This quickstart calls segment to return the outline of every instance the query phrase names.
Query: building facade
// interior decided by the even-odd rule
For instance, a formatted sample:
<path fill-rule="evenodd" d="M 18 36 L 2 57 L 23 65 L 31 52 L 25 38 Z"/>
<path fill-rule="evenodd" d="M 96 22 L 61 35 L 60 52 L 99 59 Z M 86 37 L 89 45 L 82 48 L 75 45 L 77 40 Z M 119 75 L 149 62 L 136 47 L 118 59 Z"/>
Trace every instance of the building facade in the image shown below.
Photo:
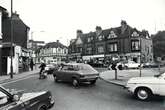
<path fill-rule="evenodd" d="M 139 31 L 135 28 L 130 27 L 126 22 L 127 21 L 121 21 L 121 26 L 114 28 L 113 28 L 102 30 L 101 26 L 97 26 L 95 32 L 90 32 L 86 34 L 83 34 L 82 31 L 78 30 L 77 33 L 77 38 L 70 41 L 69 50 L 70 60 L 74 60 L 79 61 L 79 60 L 96 62 L 97 63 L 111 63 L 111 61 L 115 60 L 126 61 L 131 60 L 136 62 L 140 62 L 140 59 L 142 59 L 141 61 L 145 62 L 149 62 L 153 61 L 153 60 L 152 39 L 150 37 L 147 31 L 143 30 L 144 31 Z"/>
<path fill-rule="evenodd" d="M 29 58 L 30 56 L 29 51 L 27 48 L 29 36 L 28 35 L 30 28 L 20 19 L 18 14 L 17 13 L 13 13 L 12 17 L 9 16 L 7 11 L 6 10 L 4 14 L 3 14 L 1 26 L 2 26 L 2 40 L 1 53 L 2 53 L 0 57 L 1 57 L 1 65 L 0 65 L 2 69 L 1 72 L 2 75 L 10 74 L 11 70 L 10 71 L 11 61 L 11 57 L 12 55 L 13 63 L 12 61 L 13 72 L 16 74 L 24 71 L 28 71 L 29 65 Z M 11 32 L 13 37 L 13 41 L 11 44 Z M 12 23 L 12 27 L 11 29 L 11 25 Z M 11 50 L 12 48 L 12 52 L 11 54 Z M 12 28 L 12 32 L 11 30 Z"/>
<path fill-rule="evenodd" d="M 61 63 L 66 61 L 67 60 L 68 48 L 59 42 L 59 40 L 55 41 L 57 42 L 52 42 L 48 43 L 44 46 L 40 48 L 36 51 L 36 56 L 37 62 L 41 62 L 43 60 L 47 63 L 52 63 L 50 62 L 57 63 Z"/>

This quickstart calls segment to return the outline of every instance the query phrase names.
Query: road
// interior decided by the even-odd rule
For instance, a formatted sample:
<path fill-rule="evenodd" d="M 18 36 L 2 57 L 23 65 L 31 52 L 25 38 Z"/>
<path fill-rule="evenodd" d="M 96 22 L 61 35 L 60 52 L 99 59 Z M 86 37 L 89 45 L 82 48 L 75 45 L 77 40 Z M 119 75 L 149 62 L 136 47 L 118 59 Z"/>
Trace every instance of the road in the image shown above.
<path fill-rule="evenodd" d="M 97 80 L 96 85 L 90 85 L 84 84 L 79 88 L 73 88 L 71 84 L 64 83 L 60 82 L 59 83 L 55 83 L 52 76 L 48 76 L 48 78 L 44 80 L 40 80 L 38 79 L 38 75 L 33 75 L 32 77 L 14 82 L 3 85 L 4 87 L 9 88 L 14 88 L 23 90 L 28 91 L 32 91 L 49 90 L 51 91 L 53 96 L 55 100 L 55 104 L 52 110 L 164 110 L 165 106 L 165 102 L 164 98 L 160 97 L 155 97 L 154 99 L 147 102 L 139 101 L 132 97 L 127 91 L 120 87 L 112 84 L 107 83 L 101 80 Z"/>

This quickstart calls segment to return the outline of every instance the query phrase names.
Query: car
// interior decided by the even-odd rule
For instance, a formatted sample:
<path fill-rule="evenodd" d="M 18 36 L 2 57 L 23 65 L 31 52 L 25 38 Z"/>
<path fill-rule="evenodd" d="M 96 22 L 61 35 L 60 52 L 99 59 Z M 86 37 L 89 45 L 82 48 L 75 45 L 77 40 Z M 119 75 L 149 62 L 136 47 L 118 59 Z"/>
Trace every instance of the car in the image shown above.
<path fill-rule="evenodd" d="M 133 61 L 128 61 L 128 62 L 124 64 L 124 67 L 127 69 L 136 69 L 140 67 L 140 63 L 137 63 Z"/>
<path fill-rule="evenodd" d="M 127 90 L 131 93 L 138 99 L 142 100 L 146 100 L 150 99 L 153 95 L 156 95 L 165 96 L 165 71 L 164 73 L 157 75 L 156 75 L 152 77 L 137 77 L 129 79 L 125 87 L 126 89 L 127 87 Z"/>
<path fill-rule="evenodd" d="M 162 67 L 165 65 L 161 63 L 160 64 L 155 62 L 148 62 L 143 64 L 143 68 L 158 68 L 159 66 Z"/>
<path fill-rule="evenodd" d="M 56 64 L 47 64 L 45 68 L 45 70 L 48 74 L 52 74 L 54 72 L 52 71 L 56 71 L 58 69 L 58 65 Z"/>
<path fill-rule="evenodd" d="M 19 91 L 14 89 L 10 89 L 10 90 L 5 88 L 1 86 L 0 87 L 0 110 L 47 110 L 53 107 L 54 103 L 54 99 L 53 99 L 50 91 L 33 92 L 29 93 L 24 93 L 24 91 Z"/>
<path fill-rule="evenodd" d="M 95 84 L 97 79 L 99 78 L 99 74 L 97 70 L 96 70 L 91 66 L 89 64 L 77 63 L 69 63 L 64 65 L 60 68 L 59 69 L 59 70 L 54 72 L 53 74 L 55 82 L 58 82 L 59 80 L 67 82 L 71 82 L 74 87 L 78 87 L 80 83 L 86 82 L 90 82 L 90 84 Z"/>

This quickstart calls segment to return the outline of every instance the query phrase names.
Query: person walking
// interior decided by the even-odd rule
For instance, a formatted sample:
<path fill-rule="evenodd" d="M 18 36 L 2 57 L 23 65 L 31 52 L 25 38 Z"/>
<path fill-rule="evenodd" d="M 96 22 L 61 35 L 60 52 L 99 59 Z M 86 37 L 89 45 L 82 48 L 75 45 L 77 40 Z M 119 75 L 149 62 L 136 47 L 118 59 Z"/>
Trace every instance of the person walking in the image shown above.
<path fill-rule="evenodd" d="M 30 61 L 30 66 L 32 72 L 33 70 L 34 63 L 32 58 Z"/>

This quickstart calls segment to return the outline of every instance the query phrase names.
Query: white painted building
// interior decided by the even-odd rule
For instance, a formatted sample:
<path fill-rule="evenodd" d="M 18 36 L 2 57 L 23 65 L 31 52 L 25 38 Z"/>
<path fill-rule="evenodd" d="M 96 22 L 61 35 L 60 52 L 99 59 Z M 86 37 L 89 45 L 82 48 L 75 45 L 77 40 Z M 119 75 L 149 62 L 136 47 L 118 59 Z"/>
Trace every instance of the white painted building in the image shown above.
<path fill-rule="evenodd" d="M 56 60 L 56 63 L 61 63 L 66 61 L 68 52 L 68 48 L 62 44 L 57 40 L 57 42 L 52 42 L 48 43 L 44 46 L 41 48 L 37 50 L 37 52 L 36 56 L 39 63 L 42 59 L 43 60 L 47 63 L 51 63 L 53 60 L 54 64 Z"/>

